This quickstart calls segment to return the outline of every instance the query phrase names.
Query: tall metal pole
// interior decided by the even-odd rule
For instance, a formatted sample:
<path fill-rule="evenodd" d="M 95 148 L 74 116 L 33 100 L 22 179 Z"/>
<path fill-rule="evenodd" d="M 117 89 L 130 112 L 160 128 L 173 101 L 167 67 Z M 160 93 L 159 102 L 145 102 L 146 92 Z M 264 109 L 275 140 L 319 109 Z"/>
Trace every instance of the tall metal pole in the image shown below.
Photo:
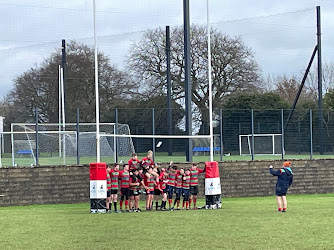
<path fill-rule="evenodd" d="M 62 153 L 63 159 L 63 163 L 65 166 L 66 162 L 66 137 L 65 133 L 66 127 L 65 113 L 65 109 L 64 86 L 64 81 L 63 83 L 64 76 L 63 78 L 64 71 L 62 67 L 61 69 L 61 93 L 62 99 L 61 97 L 62 103 L 62 129 L 63 133 L 62 134 L 63 142 L 62 146 L 63 145 Z"/>
<path fill-rule="evenodd" d="M 152 135 L 155 135 L 155 110 L 156 109 L 152 108 Z M 153 163 L 155 160 L 156 144 L 155 137 L 152 138 L 152 142 L 153 158 Z"/>
<path fill-rule="evenodd" d="M 36 137 L 35 144 L 36 142 L 35 156 L 36 154 L 35 161 L 35 166 L 39 166 L 39 138 L 38 123 L 38 119 L 39 115 L 38 114 L 38 110 L 36 106 L 35 111 L 35 124 L 36 122 L 35 127 Z"/>
<path fill-rule="evenodd" d="M 222 109 L 219 110 L 220 122 L 220 161 L 224 160 L 223 159 L 223 113 Z"/>
<path fill-rule="evenodd" d="M 166 49 L 167 77 L 167 121 L 168 131 L 168 135 L 172 135 L 172 116 L 171 97 L 171 67 L 170 48 L 170 27 L 168 26 L 166 26 Z M 173 141 L 174 140 L 170 139 L 168 141 L 168 156 L 172 156 L 172 145 Z"/>
<path fill-rule="evenodd" d="M 305 72 L 300 86 L 298 90 L 297 94 L 295 98 L 292 106 L 290 109 L 290 111 L 287 119 L 285 125 L 285 129 L 286 129 L 293 114 L 297 103 L 300 95 L 304 86 L 306 80 L 310 69 L 312 65 L 313 61 L 317 51 L 318 51 L 317 46 L 317 44 L 314 48 L 311 58 L 308 64 L 307 68 Z"/>
<path fill-rule="evenodd" d="M 60 78 L 62 77 L 61 71 L 61 67 L 59 64 L 59 80 L 58 102 L 58 111 L 59 109 L 58 118 L 58 129 L 59 133 L 58 138 L 59 156 L 60 158 L 62 153 L 61 146 L 61 131 L 62 109 L 61 110 L 62 106 L 61 102 L 62 98 L 62 81 L 64 81 Z"/>
<path fill-rule="evenodd" d="M 79 138 L 80 134 L 80 119 L 79 114 L 80 116 L 79 109 L 80 108 L 76 108 L 76 135 L 77 133 L 76 139 L 76 143 L 77 149 L 76 153 L 77 159 L 77 165 L 81 164 L 80 163 L 79 146 L 80 148 L 79 142 L 80 136 Z"/>
<path fill-rule="evenodd" d="M 61 66 L 63 69 L 63 77 L 62 75 L 63 80 L 64 96 L 63 95 L 64 101 L 64 105 L 66 105 L 65 99 L 66 93 L 66 74 L 67 72 L 66 67 L 67 69 L 66 64 L 66 43 L 65 39 L 62 39 L 62 66 Z M 66 107 L 63 108 L 66 109 Z"/>
<path fill-rule="evenodd" d="M 98 76 L 98 60 L 97 41 L 97 34 L 96 15 L 96 5 L 95 0 L 93 0 L 93 4 L 94 24 L 94 44 L 95 64 L 95 85 L 96 105 L 96 160 L 98 164 L 100 161 L 100 128 L 99 105 L 99 95 Z"/>
<path fill-rule="evenodd" d="M 310 135 L 310 160 L 312 160 L 313 156 L 313 132 L 312 117 L 312 111 L 310 108 L 309 115 L 309 119 Z"/>
<path fill-rule="evenodd" d="M 186 134 L 188 135 L 192 135 L 192 116 L 191 109 L 192 93 L 191 74 L 190 76 L 191 71 L 190 56 L 190 28 L 189 5 L 189 0 L 183 0 L 183 8 L 184 14 L 183 12 L 184 22 L 184 48 L 185 70 L 185 100 L 186 122 Z M 192 160 L 192 140 L 193 139 L 189 138 L 187 143 L 186 152 L 186 161 L 191 162 Z"/>
<path fill-rule="evenodd" d="M 252 144 L 251 142 L 251 156 L 253 162 L 254 159 L 254 149 L 255 151 L 254 142 L 254 111 L 255 110 L 251 109 L 251 136 L 252 134 L 251 140 Z"/>
<path fill-rule="evenodd" d="M 283 161 L 284 160 L 285 150 L 285 145 L 284 147 L 285 142 L 284 139 L 285 135 L 284 122 L 284 111 L 285 110 L 281 109 L 281 149 L 282 153 L 281 157 Z"/>
<path fill-rule="evenodd" d="M 114 139 L 114 159 L 116 164 L 118 161 L 118 137 L 115 136 Z M 118 133 L 118 108 L 115 108 L 115 123 L 114 134 L 117 135 Z"/>
<path fill-rule="evenodd" d="M 320 6 L 316 6 L 317 14 L 317 38 L 318 58 L 318 99 L 319 119 L 319 150 L 321 155 L 324 154 L 323 139 L 323 116 L 322 95 L 322 65 L 321 50 L 322 52 L 321 45 L 321 21 L 320 10 Z"/>
<path fill-rule="evenodd" d="M 212 98 L 212 90 L 211 71 L 211 48 L 210 29 L 209 9 L 209 0 L 207 0 L 207 28 L 208 56 L 208 83 L 209 91 L 209 118 L 210 138 L 210 160 L 212 163 L 213 159 L 214 146 L 213 137 L 213 124 L 212 126 L 213 118 L 213 114 L 212 105 L 213 107 Z"/>

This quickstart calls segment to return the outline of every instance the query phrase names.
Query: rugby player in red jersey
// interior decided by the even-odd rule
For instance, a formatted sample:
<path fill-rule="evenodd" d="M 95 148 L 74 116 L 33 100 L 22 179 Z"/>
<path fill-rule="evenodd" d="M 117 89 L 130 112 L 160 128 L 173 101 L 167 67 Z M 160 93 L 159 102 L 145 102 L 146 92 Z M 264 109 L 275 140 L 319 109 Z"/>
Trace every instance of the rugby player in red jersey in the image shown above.
<path fill-rule="evenodd" d="M 114 204 L 114 209 L 116 213 L 120 212 L 117 210 L 117 199 L 118 187 L 119 169 L 119 165 L 118 163 L 114 163 L 113 168 L 110 172 L 111 182 L 111 202 L 115 203 Z"/>
<path fill-rule="evenodd" d="M 177 170 L 177 166 L 175 166 L 171 167 L 171 163 L 168 168 L 169 172 L 167 187 L 168 194 L 169 208 L 171 211 L 172 207 L 172 202 L 173 194 L 175 187 L 175 181 L 176 175 L 178 171 Z"/>
<path fill-rule="evenodd" d="M 186 207 L 186 209 L 189 210 L 190 208 L 189 200 L 190 190 L 190 175 L 190 171 L 191 170 L 187 169 L 183 178 L 182 184 L 183 202 L 183 208 L 185 203 Z"/>
<path fill-rule="evenodd" d="M 137 156 L 138 158 L 137 153 L 134 153 L 133 152 L 132 157 L 128 162 L 130 172 L 132 172 L 132 170 L 139 168 L 140 164 L 140 162 L 137 158 Z"/>
<path fill-rule="evenodd" d="M 150 167 L 151 166 L 152 167 L 154 166 L 153 155 L 153 151 L 149 150 L 147 153 L 147 157 L 144 157 L 141 161 L 141 166 L 145 169 L 143 170 L 147 170 L 149 166 Z"/>
<path fill-rule="evenodd" d="M 139 192 L 143 194 L 147 194 L 146 193 L 147 188 L 146 187 L 143 183 L 140 187 L 140 188 Z M 143 181 L 144 179 L 145 181 L 145 175 L 142 167 L 140 167 L 139 170 L 139 174 Z"/>
<path fill-rule="evenodd" d="M 130 179 L 129 166 L 128 164 L 124 164 L 123 169 L 124 170 L 119 172 L 119 176 L 121 188 L 121 192 L 120 209 L 122 213 L 122 207 L 124 199 L 125 197 L 125 208 L 126 212 L 129 212 L 129 198 L 130 188 L 129 190 L 130 184 Z"/>
<path fill-rule="evenodd" d="M 146 206 L 146 210 L 149 211 L 152 209 L 152 205 L 154 192 L 154 187 L 156 184 L 156 180 L 155 182 L 156 177 L 154 175 L 153 168 L 150 166 L 149 166 L 146 173 L 145 174 L 145 186 L 147 187 Z"/>
<path fill-rule="evenodd" d="M 141 185 L 145 186 L 144 182 L 142 178 L 139 174 L 139 169 L 135 169 L 131 171 L 133 172 L 133 174 L 130 178 L 130 208 L 134 207 L 134 212 L 140 212 L 139 205 L 140 196 L 139 191 Z"/>
<path fill-rule="evenodd" d="M 160 178 L 160 172 L 158 168 L 154 166 L 153 171 L 155 174 L 156 180 L 156 184 L 154 188 L 154 198 L 153 198 L 155 201 L 156 209 L 157 211 L 159 206 L 158 203 L 159 205 L 159 201 L 160 195 L 164 194 L 163 193 L 163 190 L 161 189 Z M 153 207 L 153 204 L 152 205 Z"/>
<path fill-rule="evenodd" d="M 107 182 L 107 190 L 106 207 L 106 211 L 108 214 L 109 210 L 111 213 L 111 180 L 110 173 L 111 169 L 110 165 L 107 165 L 106 168 L 107 180 L 106 178 Z"/>
<path fill-rule="evenodd" d="M 168 176 L 168 172 L 164 169 L 166 168 L 162 168 L 161 171 L 159 178 L 159 182 L 160 188 L 162 191 L 162 195 L 163 195 L 161 204 L 160 208 L 162 211 L 166 210 L 166 204 L 168 191 L 167 190 Z"/>
<path fill-rule="evenodd" d="M 182 167 L 176 175 L 175 186 L 175 191 L 176 197 L 174 201 L 174 204 L 172 208 L 173 210 L 176 204 L 177 205 L 176 210 L 179 210 L 180 199 L 182 194 L 182 186 L 183 178 L 185 173 L 183 168 Z"/>
<path fill-rule="evenodd" d="M 205 170 L 197 168 L 197 167 L 196 163 L 193 163 L 192 166 L 190 173 L 190 192 L 189 207 L 191 206 L 192 200 L 193 202 L 193 208 L 196 209 L 197 209 L 196 204 L 197 200 L 198 188 L 198 180 L 199 174 L 205 172 Z"/>

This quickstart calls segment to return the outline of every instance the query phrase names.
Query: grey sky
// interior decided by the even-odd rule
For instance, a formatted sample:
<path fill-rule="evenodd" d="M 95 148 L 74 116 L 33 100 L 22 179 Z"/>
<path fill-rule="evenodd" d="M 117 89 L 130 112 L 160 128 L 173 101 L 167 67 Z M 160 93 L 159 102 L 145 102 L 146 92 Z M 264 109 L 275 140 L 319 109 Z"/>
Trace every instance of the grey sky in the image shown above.
<path fill-rule="evenodd" d="M 320 4 L 322 13 L 322 22 L 323 62 L 332 62 L 334 53 L 334 1 L 330 0 L 260 0 L 256 1 L 236 0 L 210 0 L 210 22 L 213 28 L 232 36 L 241 36 L 247 46 L 251 47 L 265 77 L 269 74 L 282 75 L 298 75 L 305 70 L 313 49 L 316 43 L 316 14 L 315 7 Z M 1 98 L 13 88 L 13 79 L 30 68 L 38 65 L 61 45 L 61 39 L 74 40 L 93 45 L 93 25 L 92 0 L 48 0 L 0 0 L 0 54 L 1 66 L 0 70 Z M 109 56 L 111 63 L 123 68 L 129 47 L 134 41 L 138 40 L 146 29 L 160 27 L 182 25 L 182 0 L 110 0 L 106 1 L 96 0 L 97 8 L 97 29 L 99 49 Z M 206 24 L 206 0 L 190 0 L 191 23 Z"/>

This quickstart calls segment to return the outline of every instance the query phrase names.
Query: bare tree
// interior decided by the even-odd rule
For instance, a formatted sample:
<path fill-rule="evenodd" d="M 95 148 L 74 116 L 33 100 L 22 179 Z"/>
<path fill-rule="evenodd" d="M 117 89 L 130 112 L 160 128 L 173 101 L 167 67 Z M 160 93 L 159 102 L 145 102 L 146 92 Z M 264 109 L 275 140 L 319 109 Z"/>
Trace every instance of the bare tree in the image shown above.
<path fill-rule="evenodd" d="M 58 122 L 58 67 L 61 63 L 61 55 L 59 50 L 57 50 L 39 66 L 31 69 L 19 76 L 14 81 L 14 88 L 8 96 L 11 111 L 7 120 L 12 122 L 16 121 L 25 122 L 33 119 L 34 108 L 37 107 L 40 113 L 40 120 L 46 122 Z M 80 108 L 80 118 L 84 121 L 95 121 L 95 95 L 94 72 L 94 49 L 86 45 L 72 42 L 67 45 L 66 95 L 66 119 L 69 123 L 75 121 L 75 111 L 77 107 Z M 137 88 L 132 82 L 128 74 L 120 71 L 109 64 L 109 58 L 98 52 L 99 71 L 99 80 L 101 119 L 103 119 L 103 115 L 111 108 L 125 101 Z"/>
<path fill-rule="evenodd" d="M 281 76 L 278 76 L 267 78 L 271 81 L 267 84 L 274 86 L 273 91 L 277 93 L 280 97 L 280 98 L 284 100 L 291 105 L 292 105 L 294 101 L 300 87 L 301 83 L 301 79 L 296 76 L 288 77 L 284 75 L 279 75 Z M 304 86 L 298 101 L 297 105 L 299 106 L 306 103 L 312 102 L 316 102 L 316 100 L 317 96 L 312 87 L 311 87 L 306 83 Z"/>
<path fill-rule="evenodd" d="M 251 49 L 245 46 L 240 37 L 232 38 L 215 30 L 211 30 L 212 70 L 213 104 L 217 107 L 223 102 L 224 97 L 240 91 L 254 91 L 259 85 L 260 81 L 258 64 L 255 61 Z M 140 42 L 134 43 L 128 59 L 130 69 L 136 78 L 140 80 L 143 92 L 148 96 L 157 95 L 166 92 L 166 64 L 165 41 L 165 31 L 160 28 L 147 31 Z M 202 121 L 202 128 L 205 127 L 207 132 L 208 128 L 207 124 L 203 125 L 209 121 L 208 106 L 209 89 L 207 73 L 207 32 L 205 26 L 193 25 L 191 28 L 191 72 L 192 94 L 192 101 L 196 106 L 200 113 Z M 178 27 L 171 32 L 171 63 L 172 95 L 175 100 L 184 98 L 184 74 L 183 29 Z"/>
<path fill-rule="evenodd" d="M 322 76 L 323 94 L 327 93 L 332 89 L 334 89 L 334 63 L 324 63 L 322 69 Z M 308 86 L 314 91 L 317 96 L 318 94 L 318 74 L 317 69 L 315 66 L 310 72 L 306 81 Z"/>

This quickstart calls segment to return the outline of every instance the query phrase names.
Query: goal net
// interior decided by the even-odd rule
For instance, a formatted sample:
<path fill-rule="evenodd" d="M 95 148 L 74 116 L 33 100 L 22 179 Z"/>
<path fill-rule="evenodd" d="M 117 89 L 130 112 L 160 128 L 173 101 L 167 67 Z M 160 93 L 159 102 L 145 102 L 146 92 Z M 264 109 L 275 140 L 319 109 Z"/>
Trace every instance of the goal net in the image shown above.
<path fill-rule="evenodd" d="M 254 138 L 254 154 L 257 155 L 278 155 L 282 154 L 282 134 L 253 134 Z M 239 149 L 240 155 L 251 155 L 252 153 L 252 134 L 247 134 L 245 135 L 239 135 Z"/>
<path fill-rule="evenodd" d="M 38 125 L 38 148 L 40 157 L 51 157 L 60 156 L 73 157 L 77 155 L 77 147 L 78 145 L 79 157 L 96 157 L 96 123 L 79 123 L 79 135 L 77 132 L 77 124 L 73 123 L 69 123 L 64 126 L 59 124 L 44 123 Z M 12 151 L 13 157 L 35 157 L 34 154 L 36 147 L 36 125 L 31 123 L 13 123 L 11 128 L 12 136 Z M 116 132 L 115 123 L 100 123 L 100 150 L 101 156 L 113 157 L 115 153 L 115 149 L 117 146 L 117 152 L 119 156 L 129 156 L 135 152 L 134 146 L 131 137 L 121 138 L 108 137 L 104 135 L 112 135 Z M 117 129 L 117 134 L 130 135 L 130 130 L 128 124 L 118 124 Z"/>

